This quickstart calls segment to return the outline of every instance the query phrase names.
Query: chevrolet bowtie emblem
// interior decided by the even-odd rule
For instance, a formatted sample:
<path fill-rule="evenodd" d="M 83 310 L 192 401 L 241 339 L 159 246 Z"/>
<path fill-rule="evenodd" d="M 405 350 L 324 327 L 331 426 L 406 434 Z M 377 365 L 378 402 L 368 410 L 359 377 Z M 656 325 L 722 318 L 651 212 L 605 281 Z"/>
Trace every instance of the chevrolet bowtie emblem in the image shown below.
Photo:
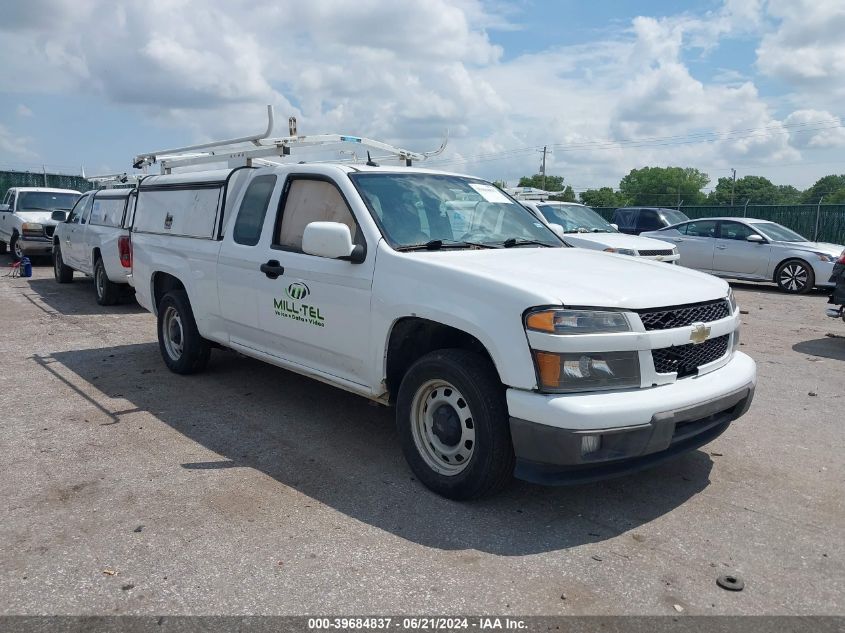
<path fill-rule="evenodd" d="M 690 335 L 690 341 L 696 345 L 703 343 L 707 340 L 711 332 L 711 328 L 702 323 L 698 323 L 694 325 Z"/>

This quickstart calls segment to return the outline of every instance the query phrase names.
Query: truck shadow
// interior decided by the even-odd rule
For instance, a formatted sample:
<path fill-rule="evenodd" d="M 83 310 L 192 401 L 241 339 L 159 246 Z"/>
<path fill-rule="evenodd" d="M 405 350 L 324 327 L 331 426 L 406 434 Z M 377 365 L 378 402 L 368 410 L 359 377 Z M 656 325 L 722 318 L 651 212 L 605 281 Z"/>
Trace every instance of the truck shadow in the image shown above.
<path fill-rule="evenodd" d="M 804 354 L 836 360 L 845 361 L 845 332 L 843 336 L 829 337 L 799 342 L 793 345 L 792 349 L 797 352 Z"/>
<path fill-rule="evenodd" d="M 136 302 L 133 294 L 129 290 L 119 304 L 112 306 L 101 306 L 97 303 L 93 279 L 84 276 L 76 272 L 73 282 L 68 284 L 59 284 L 52 278 L 27 278 L 30 292 L 24 292 L 24 297 L 40 309 L 46 312 L 54 311 L 64 315 L 73 316 L 108 314 L 128 314 L 146 312 Z"/>
<path fill-rule="evenodd" d="M 49 356 L 33 356 L 33 360 L 104 414 L 104 425 L 120 424 L 122 415 L 144 410 L 193 441 L 224 457 L 222 461 L 180 464 L 199 482 L 231 467 L 250 467 L 348 516 L 424 546 L 450 550 L 473 549 L 499 555 L 524 555 L 552 551 L 604 540 L 633 530 L 676 508 L 708 486 L 712 462 L 706 452 L 695 451 L 657 468 L 621 479 L 573 487 L 550 488 L 515 482 L 495 498 L 461 504 L 438 497 L 415 481 L 402 456 L 393 421 L 393 411 L 356 396 L 278 368 L 228 352 L 215 351 L 207 373 L 188 377 L 173 375 L 163 366 L 156 343 L 59 352 Z M 91 384 L 105 397 L 84 393 L 65 377 L 69 371 Z M 132 404 L 124 410 L 111 410 L 108 398 L 123 398 Z"/>

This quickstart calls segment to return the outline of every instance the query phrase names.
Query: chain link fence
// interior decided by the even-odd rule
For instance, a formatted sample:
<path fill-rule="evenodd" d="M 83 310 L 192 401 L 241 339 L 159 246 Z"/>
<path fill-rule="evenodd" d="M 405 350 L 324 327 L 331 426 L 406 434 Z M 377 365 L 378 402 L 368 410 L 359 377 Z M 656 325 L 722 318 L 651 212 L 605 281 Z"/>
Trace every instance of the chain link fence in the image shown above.
<path fill-rule="evenodd" d="M 774 221 L 793 230 L 811 240 L 845 245 L 845 204 L 820 205 L 755 205 L 715 206 L 682 206 L 680 210 L 692 219 L 707 217 L 746 217 Z M 615 208 L 602 207 L 594 209 L 607 220 L 611 222 Z"/>

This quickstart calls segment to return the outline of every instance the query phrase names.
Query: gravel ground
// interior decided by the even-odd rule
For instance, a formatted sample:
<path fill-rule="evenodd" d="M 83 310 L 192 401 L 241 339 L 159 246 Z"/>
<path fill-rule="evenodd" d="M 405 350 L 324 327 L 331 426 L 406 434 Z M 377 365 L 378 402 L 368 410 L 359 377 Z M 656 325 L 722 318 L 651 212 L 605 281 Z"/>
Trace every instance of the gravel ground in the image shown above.
<path fill-rule="evenodd" d="M 462 504 L 440 499 L 414 481 L 400 454 L 391 411 L 344 392 L 230 352 L 214 351 L 208 372 L 191 378 L 169 374 L 159 356 L 153 318 L 132 302 L 106 309 L 96 305 L 92 282 L 77 275 L 75 284 L 58 286 L 48 265 L 39 265 L 32 279 L 0 278 L 1 357 L 0 400 L 4 430 L 0 442 L 0 614 L 366 614 L 370 613 L 623 614 L 820 614 L 845 614 L 845 432 L 845 338 L 826 337 L 826 333 L 845 335 L 845 324 L 824 317 L 826 295 L 786 296 L 765 285 L 734 284 L 744 314 L 743 347 L 758 362 L 759 384 L 752 410 L 713 443 L 662 466 L 627 478 L 572 488 L 546 488 L 517 482 L 495 499 Z M 715 578 L 725 573 L 740 574 L 747 586 L 741 593 L 719 589 Z"/>

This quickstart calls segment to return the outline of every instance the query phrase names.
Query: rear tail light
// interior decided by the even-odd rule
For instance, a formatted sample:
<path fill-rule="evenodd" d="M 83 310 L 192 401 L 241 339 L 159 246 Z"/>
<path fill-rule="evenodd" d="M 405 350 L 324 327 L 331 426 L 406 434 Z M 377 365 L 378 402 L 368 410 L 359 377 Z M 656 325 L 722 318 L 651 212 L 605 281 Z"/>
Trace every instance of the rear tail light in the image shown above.
<path fill-rule="evenodd" d="M 843 264 L 845 264 L 845 250 L 843 250 L 838 260 L 838 263 Z"/>
<path fill-rule="evenodd" d="M 121 265 L 125 268 L 132 269 L 132 245 L 130 236 L 121 236 L 118 240 L 118 248 Z"/>

